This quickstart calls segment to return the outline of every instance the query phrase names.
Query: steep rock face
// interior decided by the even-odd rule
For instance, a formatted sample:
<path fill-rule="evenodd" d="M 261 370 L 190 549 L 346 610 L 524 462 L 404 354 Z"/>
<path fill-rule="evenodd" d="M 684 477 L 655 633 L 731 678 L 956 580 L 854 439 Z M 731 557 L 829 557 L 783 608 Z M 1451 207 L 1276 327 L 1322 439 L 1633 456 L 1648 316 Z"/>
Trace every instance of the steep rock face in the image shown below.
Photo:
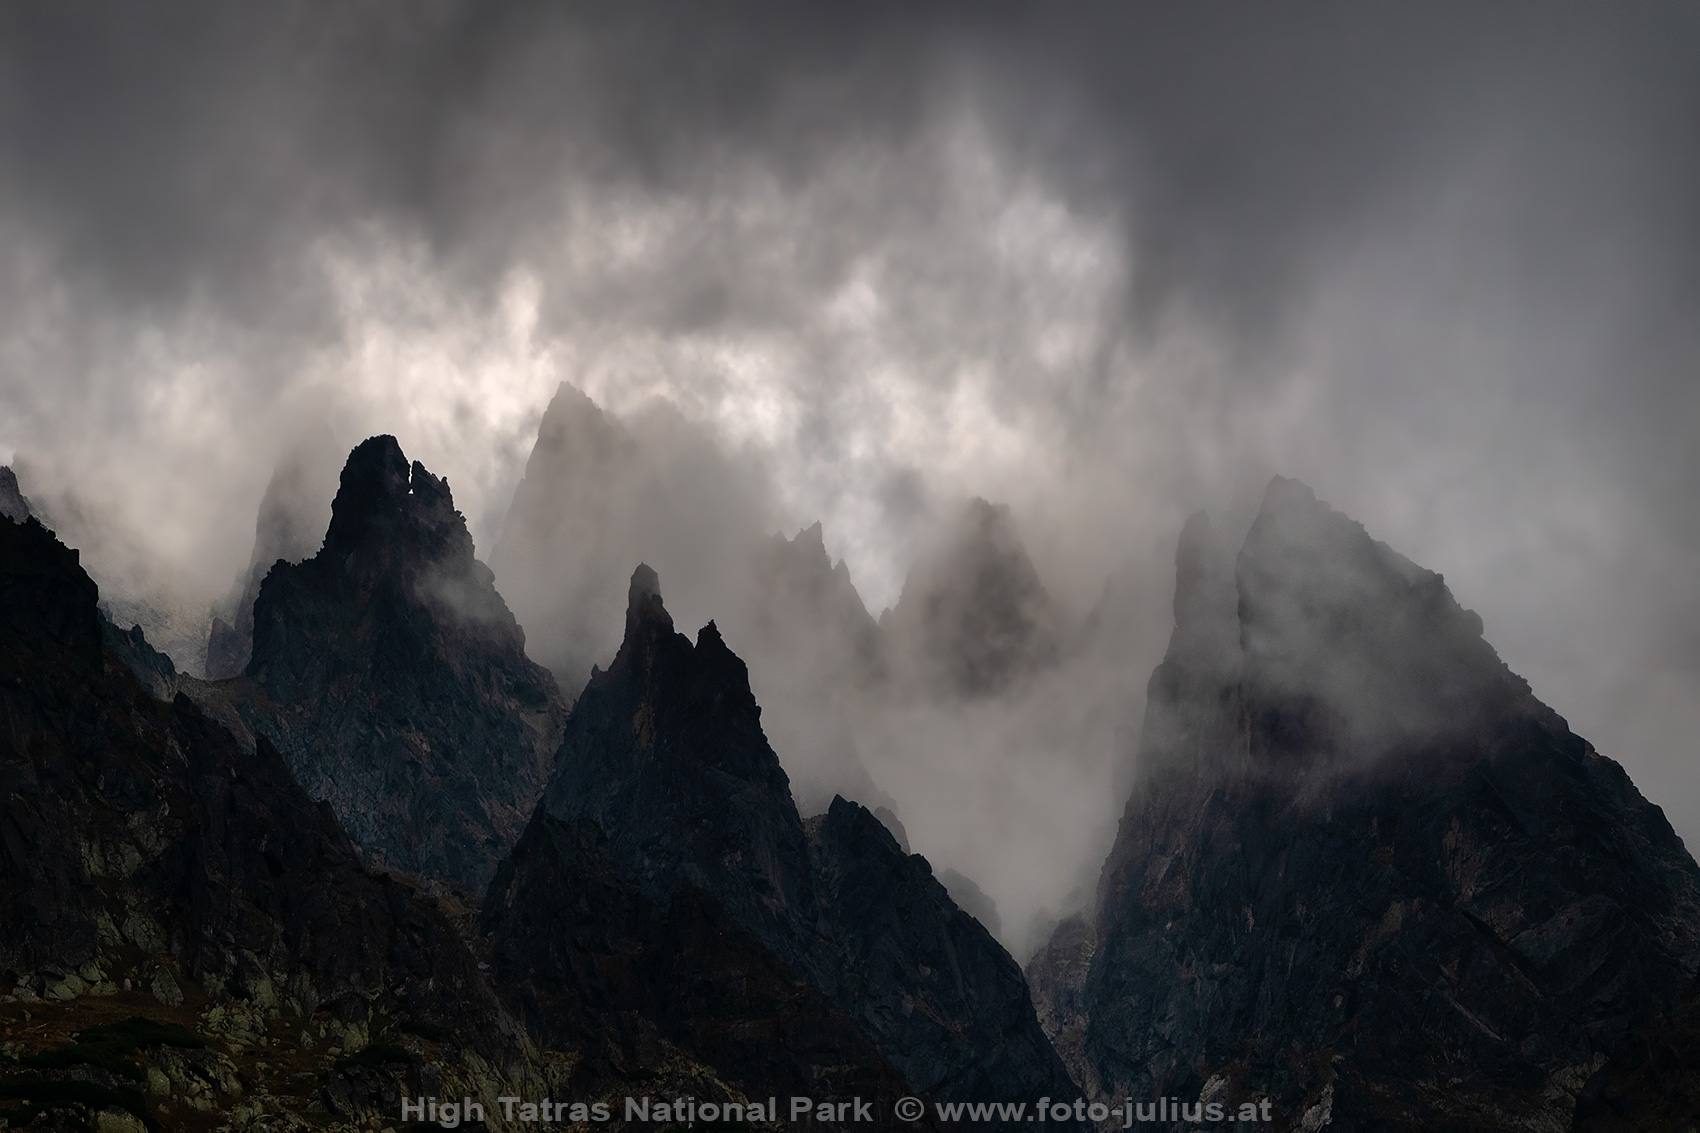
<path fill-rule="evenodd" d="M 548 1015 L 551 1002 L 622 1003 L 758 1095 L 767 1081 L 838 1080 L 858 1066 L 876 1078 L 893 1071 L 911 1090 L 942 1098 L 1073 1097 L 1072 1083 L 1038 1028 L 1019 969 L 979 924 L 956 908 L 923 859 L 904 854 L 879 820 L 858 805 L 837 799 L 827 814 L 804 825 L 792 803 L 785 774 L 766 742 L 745 668 L 710 623 L 694 643 L 674 631 L 652 570 L 641 566 L 631 579 L 624 643 L 609 670 L 593 675 L 568 720 L 555 774 L 520 845 L 491 888 L 482 923 L 493 939 L 499 974 L 528 1017 Z M 650 988 L 630 973 L 610 983 L 595 956 L 640 955 L 674 975 Z M 786 1036 L 784 1064 L 764 1070 L 748 1035 Z M 713 987 L 743 980 L 760 990 L 744 1005 Z M 726 973 L 705 985 L 693 983 L 699 970 Z M 620 909 L 612 919 L 590 910 Z"/>
<path fill-rule="evenodd" d="M 133 625 L 128 632 L 121 630 L 102 612 L 101 627 L 104 644 L 118 656 L 147 690 L 158 699 L 173 700 L 178 690 L 180 677 L 170 657 L 151 646 L 139 625 Z"/>
<path fill-rule="evenodd" d="M 1089 1021 L 1083 994 L 1096 944 L 1094 924 L 1088 914 L 1076 913 L 1059 922 L 1045 943 L 1030 959 L 1024 972 L 1040 1023 L 1061 1057 L 1091 1098 L 1104 1095 L 1084 1054 L 1085 1031 Z"/>
<path fill-rule="evenodd" d="M 256 601 L 253 654 L 243 677 L 208 689 L 209 703 L 232 705 L 246 725 L 274 742 L 309 795 L 329 802 L 356 843 L 387 865 L 446 879 L 480 893 L 519 833 L 544 784 L 564 713 L 550 673 L 526 658 L 523 634 L 494 588 L 489 570 L 474 557 L 472 540 L 445 484 L 416 462 L 410 466 L 393 438 L 381 435 L 360 444 L 347 459 L 321 551 L 301 564 L 277 563 L 268 573 Z"/>
<path fill-rule="evenodd" d="M 1042 1096 L 1072 1100 L 1079 1093 L 1038 1025 L 1021 969 L 980 923 L 957 907 L 922 856 L 904 854 L 889 831 L 865 808 L 841 799 L 811 825 L 819 888 L 845 979 L 837 995 L 919 1092 L 942 1099 L 1035 1100 Z"/>
<path fill-rule="evenodd" d="M 670 1043 L 704 1062 L 750 1097 L 791 1096 L 892 1099 L 909 1091 L 907 1082 L 855 1022 L 824 993 L 789 966 L 753 932 L 738 922 L 704 889 L 683 883 L 658 900 L 656 879 L 621 863 L 602 829 L 591 819 L 562 821 L 541 805 L 515 849 L 497 872 L 479 926 L 492 940 L 494 974 L 534 1032 L 551 1045 L 594 1050 L 614 1071 L 656 1063 L 660 1044 Z"/>
<path fill-rule="evenodd" d="M 1100 884 L 1096 948 L 1082 997 L 1089 1018 L 1082 1057 L 1114 1095 L 1273 1099 L 1283 1128 L 1568 1129 L 1583 1087 L 1629 1030 L 1672 1009 L 1700 963 L 1700 873 L 1659 810 L 1641 797 L 1619 767 L 1573 734 L 1482 641 L 1480 619 L 1456 604 L 1438 576 L 1409 563 L 1292 481 L 1274 482 L 1231 573 L 1201 525 L 1190 524 L 1181 549 L 1174 639 L 1151 683 L 1139 778 Z"/>
<path fill-rule="evenodd" d="M 1062 616 L 1039 578 L 1006 507 L 975 499 L 968 504 L 940 546 L 915 566 L 906 581 L 898 603 L 882 621 L 890 637 L 896 667 L 907 669 L 936 689 L 965 697 L 995 696 L 1054 661 L 1063 635 Z"/>
<path fill-rule="evenodd" d="M 543 798 L 542 808 L 559 823 L 587 820 L 606 835 L 613 860 L 636 870 L 648 897 L 664 903 L 682 883 L 705 892 L 780 957 L 804 970 L 815 950 L 815 900 L 806 837 L 789 793 L 788 779 L 765 741 L 743 664 L 726 646 L 712 622 L 703 628 L 695 645 L 677 631 L 661 600 L 656 572 L 642 565 L 632 576 L 624 642 L 608 672 L 594 674 L 568 720 L 555 769 Z"/>
<path fill-rule="evenodd" d="M 13 469 L 8 466 L 0 466 L 0 515 L 20 524 L 24 523 L 33 514 L 28 499 L 22 495 L 16 475 Z"/>
<path fill-rule="evenodd" d="M 334 477 L 336 455 L 328 432 L 320 432 L 290 451 L 275 469 L 259 505 L 255 527 L 255 540 L 248 567 L 223 609 L 215 610 L 206 649 L 205 676 L 210 681 L 236 676 L 246 668 L 252 652 L 255 602 L 264 578 L 279 559 L 295 564 L 314 554 L 320 545 L 330 504 L 337 486 Z"/>
<path fill-rule="evenodd" d="M 393 1120 L 401 1092 L 484 1093 L 550 1089 L 544 1063 L 504 1010 L 447 917 L 410 887 L 367 870 L 328 808 L 307 798 L 268 742 L 248 753 L 183 695 L 164 702 L 149 694 L 103 640 L 95 587 L 70 551 L 38 524 L 0 521 L 0 986 L 11 993 L 0 1006 L 0 1026 L 10 1056 L 0 1068 L 0 1108 L 17 1127 L 50 1098 L 60 1107 L 113 1110 L 99 1126 L 156 1113 L 176 1127 L 197 1112 L 264 1122 L 317 1113 L 319 1121 Z M 129 1035 L 138 1066 L 71 1044 L 39 1051 L 35 1045 L 97 1022 Z M 365 1048 L 374 1052 L 357 1064 L 338 1061 Z M 129 1082 L 145 1073 L 150 1097 Z M 152 1027 L 120 1021 L 142 1015 Z"/>

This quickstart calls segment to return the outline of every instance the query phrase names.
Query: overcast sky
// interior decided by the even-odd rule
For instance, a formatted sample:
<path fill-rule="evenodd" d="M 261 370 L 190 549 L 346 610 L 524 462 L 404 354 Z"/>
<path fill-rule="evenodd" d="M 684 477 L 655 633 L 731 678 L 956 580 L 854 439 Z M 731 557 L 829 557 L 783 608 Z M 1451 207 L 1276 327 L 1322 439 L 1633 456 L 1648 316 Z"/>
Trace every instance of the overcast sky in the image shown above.
<path fill-rule="evenodd" d="M 1175 533 L 1192 508 L 1209 507 L 1236 537 L 1270 474 L 1291 474 L 1449 583 L 1514 668 L 1663 805 L 1692 845 L 1700 831 L 1700 123 L 1700 8 L 1692 4 L 985 5 L 13 4 L 0 7 L 0 458 L 15 454 L 27 493 L 105 533 L 84 555 L 98 576 L 164 580 L 188 602 L 211 601 L 246 563 L 259 494 L 290 438 L 326 423 L 345 445 L 382 430 L 449 480 L 487 554 L 554 384 L 569 379 L 616 412 L 665 395 L 764 467 L 796 527 L 819 518 L 875 612 L 892 601 L 934 518 L 967 493 L 1010 502 L 1048 582 L 1079 608 L 1121 567 L 1164 600 Z"/>

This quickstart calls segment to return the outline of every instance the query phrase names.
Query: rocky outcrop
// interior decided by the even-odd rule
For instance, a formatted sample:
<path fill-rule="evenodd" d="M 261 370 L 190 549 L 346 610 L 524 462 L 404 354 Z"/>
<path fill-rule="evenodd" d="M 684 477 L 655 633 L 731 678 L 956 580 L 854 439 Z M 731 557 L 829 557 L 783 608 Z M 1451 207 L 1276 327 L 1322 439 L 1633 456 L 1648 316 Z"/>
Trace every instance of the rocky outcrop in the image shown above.
<path fill-rule="evenodd" d="M 345 466 L 321 550 L 303 563 L 277 562 L 266 576 L 255 604 L 254 647 L 244 676 L 199 690 L 213 711 L 233 712 L 248 729 L 274 743 L 311 797 L 328 801 L 356 844 L 383 864 L 457 884 L 479 894 L 520 832 L 544 784 L 564 712 L 551 674 L 526 658 L 524 636 L 480 561 L 445 481 L 405 458 L 394 438 L 380 435 L 355 447 Z"/>
<path fill-rule="evenodd" d="M 0 466 L 0 515 L 17 523 L 24 523 L 33 514 L 28 499 L 22 495 L 16 475 L 13 469 L 8 466 Z"/>
<path fill-rule="evenodd" d="M 1055 662 L 1064 636 L 1064 618 L 1039 577 L 1006 507 L 975 498 L 963 509 L 940 544 L 912 568 L 896 606 L 880 622 L 887 632 L 896 670 L 936 691 L 967 698 L 989 697 L 1005 692 Z"/>
<path fill-rule="evenodd" d="M 1029 960 L 1024 972 L 1041 1026 L 1089 1098 L 1104 1096 L 1084 1052 L 1085 1032 L 1089 1019 L 1083 994 L 1097 940 L 1092 917 L 1078 912 L 1058 922 L 1045 943 Z"/>
<path fill-rule="evenodd" d="M 1083 1067 L 1114 1096 L 1274 1100 L 1278 1128 L 1569 1129 L 1591 1080 L 1633 1029 L 1668 1017 L 1700 964 L 1700 873 L 1660 811 L 1641 797 L 1620 767 L 1579 738 L 1503 664 L 1438 576 L 1397 555 L 1293 481 L 1275 480 L 1232 567 L 1199 522 L 1188 525 L 1179 557 L 1175 629 L 1167 658 L 1152 676 L 1138 781 L 1101 879 L 1094 954 L 1080 1000 L 1086 1015 Z"/>
<path fill-rule="evenodd" d="M 318 551 L 336 484 L 334 475 L 336 456 L 328 432 L 319 432 L 294 448 L 280 461 L 268 483 L 257 512 L 254 544 L 248 567 L 223 605 L 215 609 L 206 648 L 205 678 L 218 681 L 239 674 L 247 667 L 252 651 L 255 603 L 265 576 L 279 559 L 296 564 Z"/>
<path fill-rule="evenodd" d="M 247 752 L 184 696 L 161 702 L 144 689 L 103 637 L 95 587 L 70 551 L 37 522 L 0 521 L 0 991 L 0 1036 L 0 1114 L 16 1128 L 67 1113 L 103 1129 L 203 1126 L 294 1128 L 291 1122 L 346 1128 L 395 1119 L 402 1093 L 483 1097 L 552 1091 L 561 1077 L 505 1011 L 446 913 L 403 881 L 369 871 L 327 807 L 306 797 L 265 738 Z"/>
<path fill-rule="evenodd" d="M 761 1092 L 763 1081 L 837 1080 L 852 1071 L 940 1099 L 1072 1098 L 1075 1089 L 1037 1026 L 1020 971 L 980 924 L 956 907 L 923 858 L 906 854 L 870 811 L 841 799 L 807 825 L 800 819 L 778 760 L 766 741 L 746 669 L 710 622 L 693 642 L 675 631 L 652 570 L 641 566 L 631 579 L 624 641 L 609 670 L 593 674 L 567 722 L 555 773 L 527 832 L 490 889 L 481 924 L 492 936 L 498 975 L 528 1018 L 550 1016 L 552 1003 L 623 1005 L 734 1081 Z M 781 1064 L 765 1070 L 751 1036 L 766 1036 Z M 715 989 L 751 986 L 749 998 Z M 645 957 L 615 964 L 595 957 Z"/>
<path fill-rule="evenodd" d="M 1040 1028 L 1020 968 L 983 925 L 957 907 L 922 856 L 904 854 L 888 830 L 865 808 L 842 799 L 810 824 L 819 891 L 832 944 L 831 956 L 844 975 L 836 995 L 917 1091 L 940 1100 L 1036 1100 L 1043 1096 L 1072 1100 L 1080 1094 Z"/>
<path fill-rule="evenodd" d="M 104 644 L 121 660 L 143 686 L 155 697 L 164 700 L 173 700 L 178 690 L 181 679 L 171 658 L 151 645 L 139 625 L 133 625 L 129 631 L 120 630 L 102 611 L 101 628 Z"/>

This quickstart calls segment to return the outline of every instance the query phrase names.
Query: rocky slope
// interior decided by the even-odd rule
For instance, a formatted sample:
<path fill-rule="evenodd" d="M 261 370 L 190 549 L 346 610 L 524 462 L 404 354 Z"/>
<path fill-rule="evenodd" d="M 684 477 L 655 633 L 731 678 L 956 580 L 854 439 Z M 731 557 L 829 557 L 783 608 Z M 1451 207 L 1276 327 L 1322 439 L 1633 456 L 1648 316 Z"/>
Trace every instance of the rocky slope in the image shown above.
<path fill-rule="evenodd" d="M 309 795 L 328 801 L 356 844 L 383 864 L 455 883 L 469 893 L 481 893 L 499 861 L 517 838 L 546 780 L 564 712 L 551 674 L 526 658 L 524 635 L 494 587 L 444 481 L 406 459 L 393 437 L 379 436 L 354 448 L 343 470 L 321 551 L 301 564 L 275 563 L 256 598 L 253 654 L 242 677 L 194 689 L 211 708 L 275 744 Z"/>
<path fill-rule="evenodd" d="M 185 697 L 156 700 L 104 642 L 94 587 L 70 551 L 38 524 L 0 519 L 0 948 L 1 1117 L 15 1128 L 63 1128 L 78 1115 L 102 1129 L 355 1127 L 394 1120 L 402 1091 L 449 1095 L 550 1091 L 569 1063 L 539 1051 L 508 1016 L 446 914 L 403 882 L 368 871 L 329 810 L 302 793 L 275 750 L 262 739 L 250 753 Z"/>
<path fill-rule="evenodd" d="M 1179 554 L 1175 628 L 1168 655 L 1151 678 L 1137 784 L 1102 876 L 1090 969 L 1075 999 L 1052 997 L 1052 1019 L 1086 1018 L 1080 1070 L 1117 1096 L 1274 1100 L 1278 1128 L 1564 1130 L 1622 1100 L 1625 1083 L 1651 1072 L 1624 1044 L 1636 1027 L 1680 1033 L 1679 1001 L 1700 967 L 1700 872 L 1658 809 L 1641 798 L 1620 767 L 1579 738 L 1503 664 L 1437 576 L 1398 556 L 1295 482 L 1277 479 L 1233 564 L 1199 521 L 1188 525 Z M 1075 983 L 1059 974 L 1041 983 L 1072 995 Z"/>
<path fill-rule="evenodd" d="M 22 495 L 16 475 L 13 469 L 8 466 L 0 466 L 0 515 L 20 524 L 24 522 L 31 516 L 32 512 L 28 499 Z"/>
<path fill-rule="evenodd" d="M 675 631 L 652 570 L 641 566 L 631 579 L 624 643 L 608 671 L 593 675 L 568 720 L 555 773 L 525 836 L 490 888 L 481 924 L 492 936 L 497 973 L 527 1017 L 547 1021 L 557 1003 L 598 1002 L 603 1019 L 628 1010 L 738 1083 L 829 1081 L 889 1099 L 896 1085 L 940 1099 L 1072 1097 L 1076 1091 L 1037 1025 L 1019 969 L 978 923 L 955 907 L 923 858 L 905 854 L 873 814 L 842 799 L 807 825 L 799 818 L 778 760 L 766 742 L 745 667 L 710 622 L 693 642 Z"/>

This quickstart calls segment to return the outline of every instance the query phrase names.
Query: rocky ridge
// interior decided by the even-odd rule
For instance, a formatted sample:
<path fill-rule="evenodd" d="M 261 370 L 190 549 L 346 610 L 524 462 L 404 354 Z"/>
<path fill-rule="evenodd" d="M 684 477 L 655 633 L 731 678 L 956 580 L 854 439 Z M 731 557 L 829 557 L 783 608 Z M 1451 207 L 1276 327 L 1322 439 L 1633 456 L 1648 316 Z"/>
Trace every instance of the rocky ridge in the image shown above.
<path fill-rule="evenodd" d="M 17 523 L 24 523 L 33 514 L 28 499 L 22 495 L 15 471 L 10 466 L 0 466 L 0 515 Z"/>
<path fill-rule="evenodd" d="M 194 687 L 197 696 L 240 731 L 264 736 L 275 744 L 308 794 L 328 801 L 355 842 L 378 862 L 458 885 L 468 895 L 482 893 L 498 862 L 517 838 L 546 780 L 564 711 L 553 677 L 526 656 L 524 636 L 480 561 L 446 482 L 406 459 L 394 438 L 380 435 L 354 448 L 344 468 L 321 550 L 298 565 L 279 560 L 267 573 L 256 600 L 252 657 L 241 677 Z"/>
<path fill-rule="evenodd" d="M 491 887 L 480 926 L 492 935 L 498 979 L 519 991 L 517 1005 L 527 1018 L 548 1020 L 552 1004 L 591 1001 L 632 1011 L 736 1082 L 855 1080 L 887 1097 L 893 1084 L 940 1100 L 1072 1097 L 1076 1091 L 1035 1021 L 1020 970 L 983 927 L 956 907 L 923 858 L 906 853 L 868 810 L 841 798 L 807 824 L 800 819 L 778 760 L 765 740 L 745 667 L 710 622 L 693 642 L 674 630 L 653 571 L 641 566 L 631 579 L 624 643 L 608 671 L 594 673 L 568 720 L 555 774 L 527 831 Z M 578 960 L 588 934 L 590 955 L 654 956 L 640 941 L 666 940 L 665 971 L 640 979 L 628 961 L 617 968 Z M 694 974 L 731 968 L 763 972 L 749 995 L 729 996 Z M 782 1049 L 790 1061 L 771 1072 L 760 1067 Z"/>
<path fill-rule="evenodd" d="M 404 882 L 369 871 L 327 807 L 308 799 L 263 737 L 250 753 L 183 695 L 162 702 L 145 690 L 105 640 L 93 585 L 69 550 L 38 524 L 0 519 L 0 988 L 9 992 L 0 1003 L 0 1116 L 18 1128 L 79 1111 L 104 1129 L 177 1127 L 355 1128 L 393 1119 L 401 1093 L 549 1092 L 567 1064 L 542 1053 L 507 1015 L 448 916 Z"/>
<path fill-rule="evenodd" d="M 1117 1096 L 1274 1100 L 1280 1129 L 1567 1130 L 1604 1111 L 1623 1081 L 1651 1072 L 1622 1046 L 1634 1029 L 1666 1027 L 1700 966 L 1700 872 L 1657 808 L 1643 800 L 1620 767 L 1570 732 L 1482 640 L 1480 619 L 1454 602 L 1440 577 L 1398 556 L 1295 482 L 1276 479 L 1237 559 L 1230 563 L 1200 519 L 1182 533 L 1171 649 L 1151 678 L 1137 784 L 1102 876 L 1087 976 L 1077 979 L 1082 948 L 1057 938 L 1034 979 L 1059 1042 L 1081 1074 Z"/>

